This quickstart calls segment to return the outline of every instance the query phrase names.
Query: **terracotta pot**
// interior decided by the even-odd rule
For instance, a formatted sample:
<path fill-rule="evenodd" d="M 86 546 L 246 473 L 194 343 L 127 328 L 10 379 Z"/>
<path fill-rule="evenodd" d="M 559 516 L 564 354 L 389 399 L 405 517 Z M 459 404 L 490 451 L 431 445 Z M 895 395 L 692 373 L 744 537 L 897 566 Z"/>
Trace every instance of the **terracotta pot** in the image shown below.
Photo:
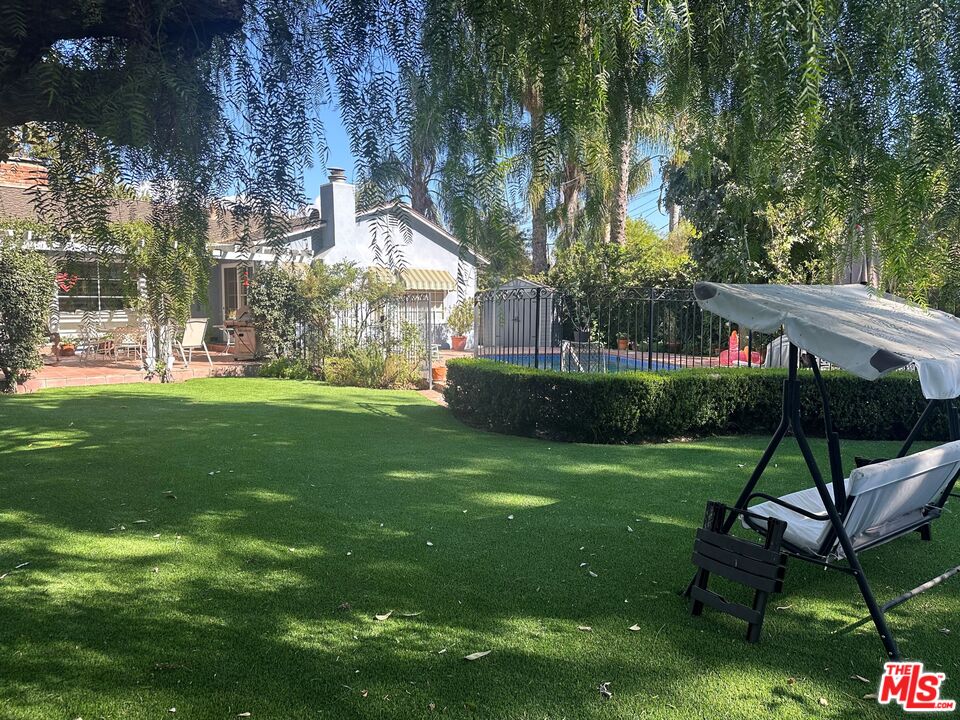
<path fill-rule="evenodd" d="M 466 343 L 467 337 L 463 335 L 455 335 L 451 337 L 451 346 L 454 351 L 461 351 L 465 350 Z"/>
<path fill-rule="evenodd" d="M 70 357 L 75 355 L 75 345 L 69 344 L 65 344 L 60 347 L 59 353 L 60 357 Z"/>
<path fill-rule="evenodd" d="M 438 365 L 432 367 L 432 379 L 434 383 L 445 383 L 446 381 L 447 369 L 445 365 Z"/>
<path fill-rule="evenodd" d="M 629 338 L 617 338 L 617 344 L 618 350 L 624 351 L 628 349 L 629 342 Z"/>

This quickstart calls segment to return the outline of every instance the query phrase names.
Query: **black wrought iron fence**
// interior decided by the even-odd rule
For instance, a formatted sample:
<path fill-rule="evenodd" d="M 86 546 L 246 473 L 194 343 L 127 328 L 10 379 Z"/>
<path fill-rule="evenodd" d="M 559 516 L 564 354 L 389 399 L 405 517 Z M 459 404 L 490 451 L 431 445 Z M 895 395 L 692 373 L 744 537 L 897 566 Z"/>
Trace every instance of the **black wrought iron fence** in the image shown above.
<path fill-rule="evenodd" d="M 786 344 L 777 336 L 742 328 L 700 308 L 689 288 L 630 288 L 590 298 L 576 298 L 551 288 L 526 285 L 478 293 L 475 298 L 475 339 L 477 356 L 536 368 L 590 372 L 606 372 L 693 367 L 728 367 L 783 366 Z"/>

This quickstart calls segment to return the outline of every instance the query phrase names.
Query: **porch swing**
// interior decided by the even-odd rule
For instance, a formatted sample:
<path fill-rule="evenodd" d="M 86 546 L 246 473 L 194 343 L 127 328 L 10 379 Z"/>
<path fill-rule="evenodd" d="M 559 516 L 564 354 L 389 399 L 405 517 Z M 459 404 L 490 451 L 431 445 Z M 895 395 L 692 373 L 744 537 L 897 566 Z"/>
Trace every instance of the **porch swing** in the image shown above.
<path fill-rule="evenodd" d="M 736 285 L 698 282 L 693 293 L 702 308 L 750 329 L 774 333 L 782 328 L 789 341 L 788 375 L 783 386 L 781 418 L 778 427 L 733 506 L 708 502 L 704 525 L 697 533 L 693 556 L 697 571 L 686 592 L 695 616 L 708 606 L 748 622 L 747 641 L 758 642 L 770 593 L 782 591 L 787 559 L 792 557 L 853 576 L 871 616 L 855 625 L 873 621 L 889 659 L 900 660 L 900 651 L 886 620 L 886 612 L 959 573 L 959 565 L 883 604 L 877 601 L 859 560 L 859 553 L 918 531 L 923 541 L 931 540 L 931 523 L 940 516 L 960 473 L 960 414 L 956 403 L 960 392 L 960 319 L 938 311 L 922 309 L 902 299 L 859 285 L 829 286 Z M 819 366 L 821 359 L 870 381 L 901 368 L 915 367 L 927 404 L 894 459 L 857 460 L 857 467 L 845 475 L 827 391 Z M 793 433 L 814 485 L 778 498 L 756 490 L 767 465 L 789 430 Z M 801 425 L 799 372 L 801 365 L 810 369 L 821 397 L 830 470 L 828 479 L 823 476 Z M 946 410 L 950 442 L 909 455 L 910 449 L 938 408 Z M 754 590 L 753 606 L 730 602 L 708 588 L 711 573 Z M 760 536 L 761 544 L 730 535 L 737 521 Z"/>

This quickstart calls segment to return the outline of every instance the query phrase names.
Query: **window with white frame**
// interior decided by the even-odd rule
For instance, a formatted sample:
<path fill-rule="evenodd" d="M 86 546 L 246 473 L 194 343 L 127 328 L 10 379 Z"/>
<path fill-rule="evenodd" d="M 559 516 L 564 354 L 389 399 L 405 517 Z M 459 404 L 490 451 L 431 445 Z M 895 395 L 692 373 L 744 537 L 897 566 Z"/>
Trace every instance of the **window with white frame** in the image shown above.
<path fill-rule="evenodd" d="M 70 264 L 69 269 L 56 273 L 56 281 L 59 311 L 63 313 L 76 312 L 121 310 L 127 306 L 124 290 L 126 280 L 123 274 L 123 267 L 118 263 L 76 262 Z"/>

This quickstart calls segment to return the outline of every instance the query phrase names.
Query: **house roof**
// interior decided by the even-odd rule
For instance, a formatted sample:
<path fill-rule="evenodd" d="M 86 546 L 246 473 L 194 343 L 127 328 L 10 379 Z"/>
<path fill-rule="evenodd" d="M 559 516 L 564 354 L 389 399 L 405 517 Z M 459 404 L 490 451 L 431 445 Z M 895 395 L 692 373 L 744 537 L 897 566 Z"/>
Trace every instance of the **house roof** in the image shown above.
<path fill-rule="evenodd" d="M 37 189 L 20 184 L 0 183 L 0 217 L 39 222 L 40 218 L 36 208 Z M 109 208 L 109 222 L 151 221 L 153 214 L 153 204 L 147 199 L 117 199 Z M 232 213 L 228 210 L 218 213 L 211 209 L 210 219 L 208 223 L 207 240 L 210 245 L 233 244 L 240 242 L 240 234 L 236 228 Z M 293 219 L 288 235 L 301 231 L 305 225 L 316 222 L 313 218 L 306 217 Z M 262 230 L 257 223 L 251 222 L 251 237 L 254 245 L 262 244 Z"/>
<path fill-rule="evenodd" d="M 409 204 L 398 201 L 377 206 L 358 212 L 357 218 L 384 214 L 399 211 L 420 223 L 428 227 L 448 241 L 453 243 L 458 247 L 464 247 L 461 241 L 440 225 L 412 208 Z M 468 248 L 469 253 L 475 258 L 478 264 L 489 264 L 489 260 Z"/>

